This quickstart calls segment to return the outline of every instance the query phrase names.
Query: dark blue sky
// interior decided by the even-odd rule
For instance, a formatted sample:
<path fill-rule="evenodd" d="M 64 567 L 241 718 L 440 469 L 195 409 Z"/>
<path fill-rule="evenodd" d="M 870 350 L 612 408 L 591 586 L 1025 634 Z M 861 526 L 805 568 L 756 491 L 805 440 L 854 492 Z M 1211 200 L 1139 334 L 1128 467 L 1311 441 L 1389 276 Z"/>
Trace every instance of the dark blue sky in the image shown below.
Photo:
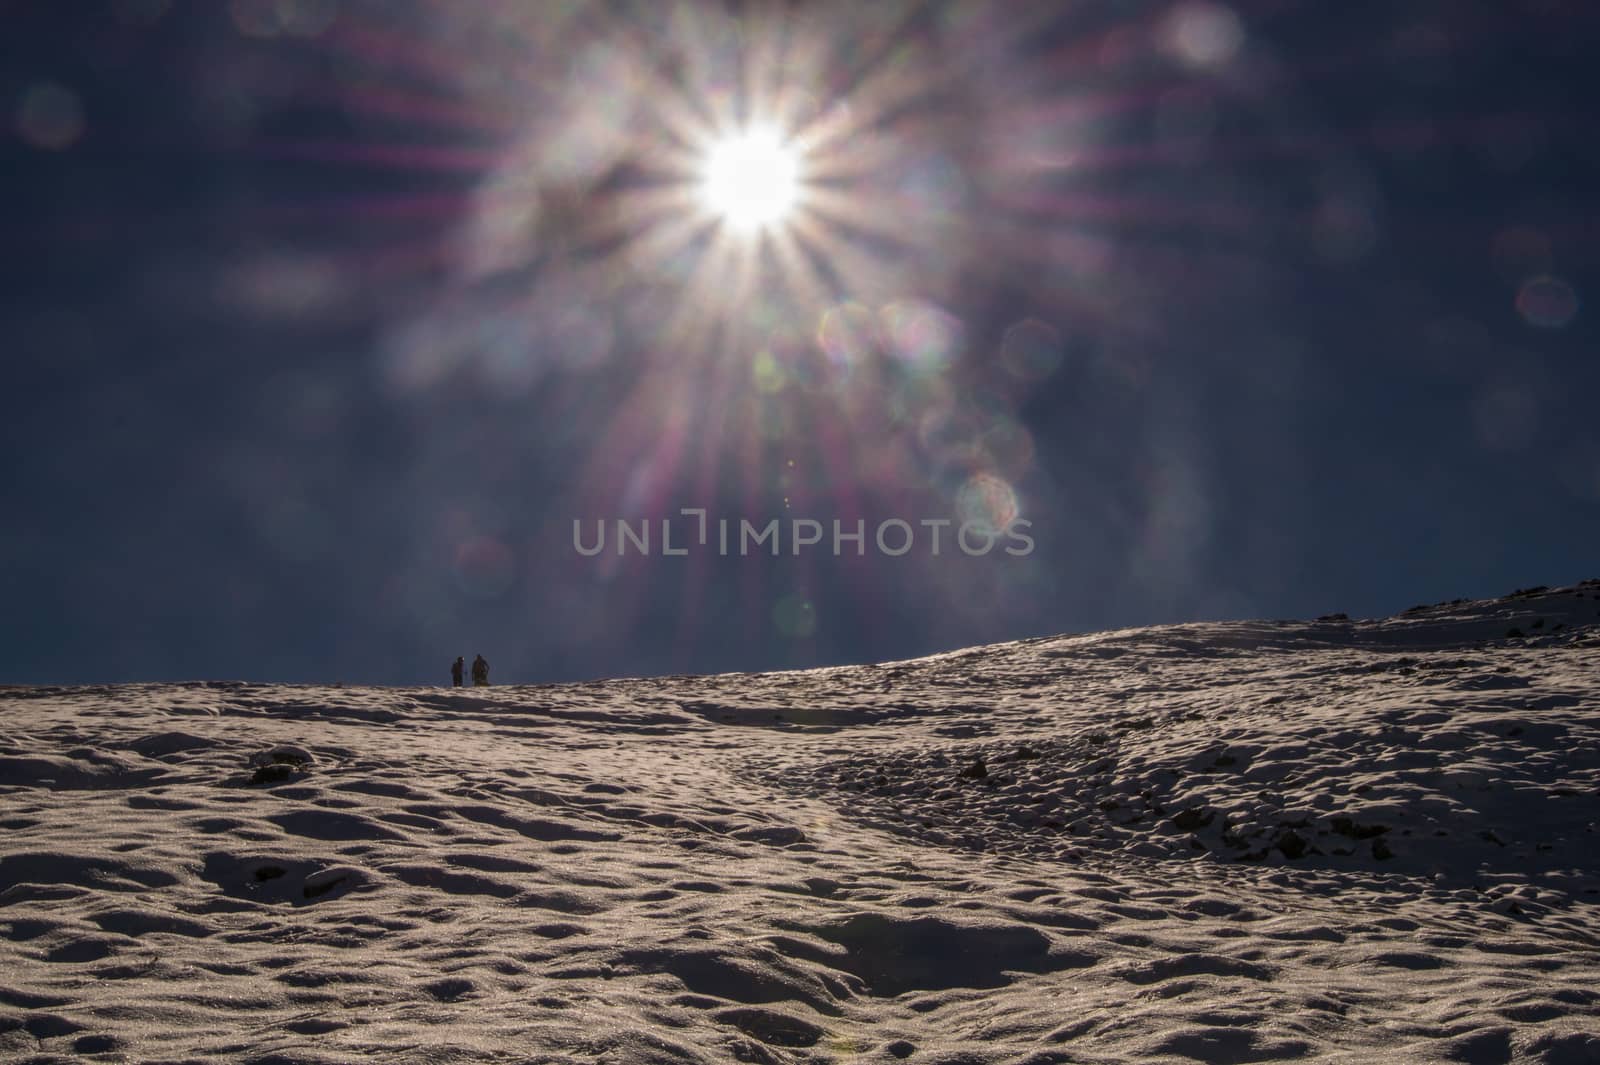
<path fill-rule="evenodd" d="M 1318 4 L 1293 0 L 740 5 L 113 0 L 82 4 L 0 3 L 0 208 L 3 352 L 0 683 L 216 678 L 435 683 L 456 654 L 485 653 L 502 683 L 882 660 L 1025 636 L 1195 619 L 1390 613 L 1413 604 L 1600 575 L 1600 378 L 1593 302 L 1600 297 L 1600 81 L 1585 68 L 1600 42 L 1600 12 L 1576 0 Z M 571 523 L 670 518 L 685 506 L 732 519 L 867 522 L 868 555 L 717 556 L 580 556 Z M 757 235 L 732 233 L 696 196 L 698 162 L 719 127 L 767 121 L 800 144 L 807 191 L 792 215 Z M 1031 555 L 879 554 L 869 543 L 878 523 L 1027 519 Z"/>

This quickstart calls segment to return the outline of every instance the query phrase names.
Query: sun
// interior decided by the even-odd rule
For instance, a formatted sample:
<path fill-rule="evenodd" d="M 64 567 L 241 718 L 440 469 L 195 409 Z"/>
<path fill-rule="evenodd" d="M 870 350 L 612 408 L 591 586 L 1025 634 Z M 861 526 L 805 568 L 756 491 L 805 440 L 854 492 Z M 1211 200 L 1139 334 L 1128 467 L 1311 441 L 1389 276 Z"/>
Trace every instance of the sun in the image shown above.
<path fill-rule="evenodd" d="M 705 155 L 700 191 L 704 206 L 732 227 L 746 231 L 756 231 L 781 223 L 794 211 L 800 195 L 800 159 L 798 151 L 773 126 L 755 125 L 721 138 L 710 145 Z"/>

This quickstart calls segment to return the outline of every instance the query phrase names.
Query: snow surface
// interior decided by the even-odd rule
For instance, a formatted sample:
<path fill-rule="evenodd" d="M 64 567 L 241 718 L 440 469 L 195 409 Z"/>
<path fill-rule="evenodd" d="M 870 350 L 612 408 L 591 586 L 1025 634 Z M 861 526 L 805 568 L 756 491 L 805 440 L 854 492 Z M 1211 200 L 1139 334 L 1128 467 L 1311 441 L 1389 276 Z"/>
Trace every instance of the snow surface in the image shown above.
<path fill-rule="evenodd" d="M 775 674 L 661 678 L 463 691 L 215 683 L 0 689 L 0 1059 L 17 1060 L 328 1062 L 1171 1062 L 1318 1061 L 1600 1062 L 1600 581 L 1416 610 L 1388 620 L 1196 624 L 1024 641 L 891 664 Z"/>

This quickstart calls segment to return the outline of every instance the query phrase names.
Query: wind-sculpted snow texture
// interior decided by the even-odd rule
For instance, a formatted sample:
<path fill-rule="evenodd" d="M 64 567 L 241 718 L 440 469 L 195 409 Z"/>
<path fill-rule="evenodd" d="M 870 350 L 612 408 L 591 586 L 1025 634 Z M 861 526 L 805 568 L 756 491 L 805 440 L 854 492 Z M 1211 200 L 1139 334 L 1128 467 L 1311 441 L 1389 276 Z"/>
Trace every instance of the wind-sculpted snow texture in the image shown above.
<path fill-rule="evenodd" d="M 1600 1063 L 1600 582 L 1415 610 L 1389 620 L 1198 624 L 1026 641 L 893 664 L 780 674 L 666 678 L 464 692 L 222 683 L 0 689 L 0 1058 L 8 1061 L 483 1062 L 1363 1062 Z"/>

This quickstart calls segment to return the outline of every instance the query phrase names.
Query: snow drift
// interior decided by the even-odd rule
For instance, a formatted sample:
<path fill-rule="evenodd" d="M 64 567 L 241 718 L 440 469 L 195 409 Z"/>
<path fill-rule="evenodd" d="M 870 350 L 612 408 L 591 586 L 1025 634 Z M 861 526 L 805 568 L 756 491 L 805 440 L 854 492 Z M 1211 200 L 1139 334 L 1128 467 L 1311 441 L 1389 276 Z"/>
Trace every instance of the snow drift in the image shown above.
<path fill-rule="evenodd" d="M 1418 609 L 1388 620 L 1197 624 L 1025 641 L 888 664 L 775 674 L 661 678 L 468 691 L 215 683 L 0 689 L 0 1055 L 9 1060 L 329 1062 L 931 1062 L 944 1063 L 1343 1061 L 1600 1062 L 1600 581 Z"/>

